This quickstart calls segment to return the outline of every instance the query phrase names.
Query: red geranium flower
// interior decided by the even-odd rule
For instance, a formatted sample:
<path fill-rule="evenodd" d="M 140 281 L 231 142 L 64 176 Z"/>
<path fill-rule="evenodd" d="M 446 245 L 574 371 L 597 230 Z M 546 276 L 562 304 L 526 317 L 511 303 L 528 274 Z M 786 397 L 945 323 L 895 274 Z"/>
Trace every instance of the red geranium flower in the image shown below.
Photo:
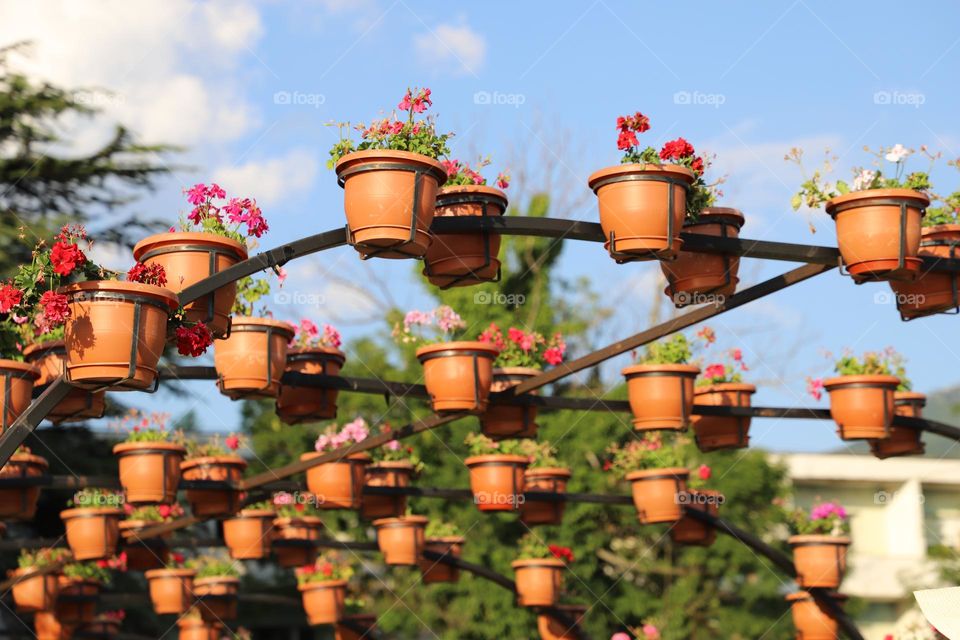
<path fill-rule="evenodd" d="M 53 291 L 45 291 L 41 297 L 39 302 L 43 310 L 44 320 L 57 324 L 64 322 L 70 315 L 70 311 L 67 298 L 65 295 L 57 293 Z"/>
<path fill-rule="evenodd" d="M 695 152 L 693 146 L 682 137 L 675 140 L 665 143 L 659 154 L 662 160 L 672 159 L 677 160 L 693 156 Z"/>
<path fill-rule="evenodd" d="M 22 301 L 23 292 L 10 284 L 3 284 L 0 288 L 0 313 L 9 313 L 12 309 Z"/>
<path fill-rule="evenodd" d="M 230 435 L 224 441 L 226 446 L 230 449 L 234 451 L 238 449 L 240 445 L 240 441 L 238 436 L 234 435 Z"/>
<path fill-rule="evenodd" d="M 138 263 L 128 271 L 127 276 L 128 281 L 157 286 L 162 287 L 166 285 L 167 281 L 165 270 L 162 265 L 158 264 L 145 265 Z"/>
<path fill-rule="evenodd" d="M 197 357 L 203 354 L 212 343 L 212 335 L 204 323 L 198 322 L 192 327 L 187 327 L 181 326 L 176 328 L 175 335 L 177 343 L 178 351 L 181 355 Z"/>
<path fill-rule="evenodd" d="M 62 276 L 67 276 L 71 274 L 77 266 L 81 265 L 86 261 L 86 257 L 77 245 L 70 242 L 60 240 L 53 245 L 50 255 L 51 264 L 53 265 L 54 272 Z"/>

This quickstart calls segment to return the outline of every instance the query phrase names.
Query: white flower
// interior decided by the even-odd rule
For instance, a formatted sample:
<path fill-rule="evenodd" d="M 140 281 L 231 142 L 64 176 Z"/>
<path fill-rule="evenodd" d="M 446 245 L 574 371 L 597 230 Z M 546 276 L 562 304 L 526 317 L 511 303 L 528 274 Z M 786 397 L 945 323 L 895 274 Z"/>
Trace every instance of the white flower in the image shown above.
<path fill-rule="evenodd" d="M 853 181 L 852 188 L 855 191 L 859 191 L 869 189 L 877 176 L 876 172 L 866 169 L 861 169 L 855 176 Z"/>
<path fill-rule="evenodd" d="M 885 159 L 890 162 L 897 163 L 901 162 L 912 153 L 912 150 L 906 148 L 901 144 L 898 143 L 890 149 L 888 151 L 885 155 Z"/>

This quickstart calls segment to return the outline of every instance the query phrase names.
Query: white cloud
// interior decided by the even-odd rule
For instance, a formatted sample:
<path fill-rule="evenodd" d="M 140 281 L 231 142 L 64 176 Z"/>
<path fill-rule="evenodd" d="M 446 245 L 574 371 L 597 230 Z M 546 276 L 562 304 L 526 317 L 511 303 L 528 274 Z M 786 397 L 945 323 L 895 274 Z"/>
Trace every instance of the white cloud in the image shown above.
<path fill-rule="evenodd" d="M 304 149 L 293 149 L 285 155 L 258 161 L 252 161 L 241 165 L 220 167 L 213 172 L 214 180 L 223 186 L 231 194 L 255 197 L 262 206 L 270 206 L 290 196 L 306 192 L 312 185 L 319 166 L 315 153 Z"/>
<path fill-rule="evenodd" d="M 486 53 L 486 42 L 483 36 L 471 29 L 468 25 L 456 26 L 448 24 L 441 24 L 429 32 L 415 35 L 414 44 L 421 61 L 432 66 L 442 63 L 453 64 L 457 74 L 469 73 L 476 75 L 477 70 L 482 66 Z"/>

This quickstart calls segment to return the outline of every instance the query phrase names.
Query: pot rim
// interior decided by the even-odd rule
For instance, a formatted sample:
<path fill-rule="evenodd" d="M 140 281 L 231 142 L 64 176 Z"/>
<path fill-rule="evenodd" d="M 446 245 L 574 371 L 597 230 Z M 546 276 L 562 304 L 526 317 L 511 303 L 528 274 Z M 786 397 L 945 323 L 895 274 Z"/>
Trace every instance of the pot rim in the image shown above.
<path fill-rule="evenodd" d="M 420 347 L 416 350 L 415 354 L 418 359 L 425 355 L 441 351 L 477 351 L 486 352 L 490 354 L 493 359 L 500 353 L 495 346 L 489 343 L 480 341 L 451 341 L 425 345 Z"/>
<path fill-rule="evenodd" d="M 289 361 L 290 356 L 303 355 L 332 356 L 341 360 L 341 365 L 346 359 L 346 354 L 341 350 L 334 347 L 317 346 L 313 347 L 292 347 L 288 348 L 287 355 Z"/>
<path fill-rule="evenodd" d="M 196 232 L 170 231 L 147 236 L 135 244 L 133 250 L 133 258 L 139 262 L 141 256 L 155 245 L 184 243 L 186 242 L 219 245 L 234 250 L 241 261 L 248 258 L 248 250 L 246 244 L 212 232 Z"/>
<path fill-rule="evenodd" d="M 954 223 L 945 224 L 926 226 L 921 228 L 921 236 L 934 235 L 959 236 L 957 237 L 960 238 L 960 224 Z"/>
<path fill-rule="evenodd" d="M 736 227 L 738 231 L 742 228 L 745 223 L 745 215 L 738 209 L 730 207 L 706 207 L 698 215 L 696 221 L 686 218 L 683 227 L 688 227 L 711 224 L 718 225 L 728 224 Z"/>
<path fill-rule="evenodd" d="M 785 599 L 790 602 L 814 600 L 813 595 L 806 591 L 799 591 L 785 595 Z M 839 600 L 844 601 L 848 599 L 848 595 L 837 592 L 830 592 L 828 595 L 835 600 Z"/>
<path fill-rule="evenodd" d="M 918 202 L 920 207 L 924 208 L 929 205 L 930 199 L 927 195 L 921 192 L 910 189 L 898 188 L 886 188 L 882 189 L 871 189 L 860 191 L 854 191 L 832 198 L 825 203 L 825 210 L 827 214 L 833 216 L 833 210 L 842 205 L 863 200 L 877 199 L 900 198 Z M 865 204 L 862 206 L 869 206 Z"/>
<path fill-rule="evenodd" d="M 422 164 L 429 168 L 437 178 L 440 186 L 446 181 L 447 175 L 442 165 L 438 160 L 422 154 L 412 152 L 395 150 L 370 149 L 360 151 L 353 151 L 340 158 L 335 165 L 334 169 L 337 176 L 349 165 L 382 159 L 388 161 L 405 161 Z"/>
<path fill-rule="evenodd" d="M 11 359 L 0 359 L 0 370 L 7 369 L 18 371 L 28 374 L 35 380 L 40 377 L 40 372 L 38 368 L 32 364 Z"/>
<path fill-rule="evenodd" d="M 376 528 L 403 525 L 425 525 L 429 522 L 429 518 L 427 516 L 417 515 L 409 515 L 411 516 L 406 516 L 383 518 L 373 520 L 371 524 Z"/>
<path fill-rule="evenodd" d="M 192 458 L 188 458 L 181 462 L 181 470 L 185 470 L 204 465 L 210 466 L 214 465 L 233 466 L 239 466 L 244 470 L 248 465 L 247 461 L 239 455 L 224 455 L 222 456 L 203 456 Z"/>
<path fill-rule="evenodd" d="M 242 509 L 233 516 L 226 520 L 253 519 L 263 519 L 268 517 L 272 520 L 276 517 L 276 513 L 274 510 L 266 509 Z"/>
<path fill-rule="evenodd" d="M 154 442 L 124 442 L 114 445 L 112 451 L 114 455 L 118 455 L 132 451 L 146 450 L 171 451 L 177 451 L 186 454 L 186 448 L 179 444 L 167 441 L 158 441 Z"/>
<path fill-rule="evenodd" d="M 289 333 L 291 338 L 295 334 L 293 326 L 285 321 L 281 321 L 270 318 L 259 317 L 255 316 L 232 316 L 231 323 L 231 330 L 235 330 L 237 327 L 246 325 L 272 327 L 280 330 Z"/>
<path fill-rule="evenodd" d="M 26 346 L 23 351 L 24 358 L 28 360 L 32 358 L 38 360 L 49 355 L 49 353 L 58 350 L 65 352 L 65 340 L 53 340 L 41 342 L 34 342 Z M 61 353 L 56 355 L 62 356 L 65 354 Z"/>
<path fill-rule="evenodd" d="M 300 525 L 315 526 L 325 526 L 321 517 L 309 515 L 304 516 L 298 516 L 294 517 L 286 516 L 274 518 L 273 525 L 277 527 Z"/>
<path fill-rule="evenodd" d="M 510 466 L 522 464 L 525 468 L 529 463 L 529 457 L 515 454 L 482 454 L 484 455 L 468 456 L 463 462 L 468 468 L 472 466 L 489 463 L 501 463 L 505 466 Z"/>
<path fill-rule="evenodd" d="M 43 457 L 30 453 L 22 453 L 11 456 L 7 463 L 8 464 L 13 462 L 37 465 L 45 469 L 49 469 L 49 462 Z M 0 477 L 4 477 L 2 471 L 4 467 L 0 467 Z"/>
<path fill-rule="evenodd" d="M 900 379 L 892 375 L 881 375 L 857 375 L 837 376 L 823 381 L 824 388 L 829 391 L 831 387 L 840 387 L 852 384 L 872 384 L 881 387 L 894 386 L 894 388 L 900 384 Z"/>
<path fill-rule="evenodd" d="M 927 395 L 923 393 L 911 391 L 894 391 L 894 397 L 895 401 L 901 401 L 908 404 L 917 403 L 921 403 L 926 404 Z"/>
<path fill-rule="evenodd" d="M 207 576 L 209 577 L 197 578 L 194 581 L 194 586 L 201 586 L 219 584 L 239 584 L 240 580 L 238 577 L 228 576 Z"/>
<path fill-rule="evenodd" d="M 569 468 L 561 467 L 528 467 L 525 471 L 525 476 L 534 476 L 557 477 L 569 478 L 573 475 Z"/>
<path fill-rule="evenodd" d="M 493 370 L 493 376 L 526 376 L 533 377 L 544 372 L 542 369 L 533 367 L 495 367 Z"/>
<path fill-rule="evenodd" d="M 188 568 L 158 568 L 144 572 L 144 576 L 149 580 L 152 578 L 169 577 L 191 577 L 196 574 L 196 570 Z"/>
<path fill-rule="evenodd" d="M 350 453 L 337 460 L 332 460 L 321 464 L 329 464 L 344 463 L 350 461 L 354 461 L 368 463 L 372 460 L 371 456 L 365 452 L 361 451 L 361 452 Z M 319 452 L 315 451 L 302 453 L 299 460 L 302 461 L 309 460 L 332 452 Z"/>
<path fill-rule="evenodd" d="M 439 537 L 429 537 L 425 538 L 425 544 L 447 544 L 454 545 L 458 544 L 463 545 L 466 541 L 466 536 L 441 536 Z"/>
<path fill-rule="evenodd" d="M 627 376 L 650 373 L 666 372 L 673 373 L 699 375 L 701 368 L 695 365 L 685 364 L 635 364 L 626 367 L 621 370 L 622 376 Z"/>
<path fill-rule="evenodd" d="M 126 281 L 96 280 L 70 284 L 59 288 L 58 292 L 69 297 L 75 293 L 96 292 L 137 294 L 151 297 L 166 303 L 172 311 L 178 309 L 179 303 L 177 294 L 170 289 L 153 285 Z"/>
<path fill-rule="evenodd" d="M 405 470 L 414 471 L 414 465 L 408 461 L 377 461 L 367 466 L 367 470 L 368 472 L 380 469 L 385 469 L 397 471 L 407 471 Z"/>
<path fill-rule="evenodd" d="M 694 172 L 688 168 L 680 165 L 669 163 L 658 164 L 644 163 L 630 163 L 605 167 L 591 174 L 588 179 L 588 187 L 596 193 L 597 189 L 593 186 L 598 182 L 614 176 L 641 173 L 656 173 L 683 178 L 688 184 L 692 184 L 695 178 Z"/>
<path fill-rule="evenodd" d="M 727 391 L 733 391 L 746 392 L 751 394 L 756 393 L 757 389 L 755 385 L 747 383 L 718 383 L 720 384 L 703 385 L 699 387 L 695 386 L 694 395 Z"/>
<path fill-rule="evenodd" d="M 522 567 L 527 567 L 544 566 L 552 568 L 562 568 L 566 567 L 566 564 L 560 560 L 555 558 L 545 558 L 541 559 L 518 559 L 511 562 L 511 567 L 515 569 Z"/>
<path fill-rule="evenodd" d="M 303 583 L 297 585 L 298 591 L 308 591 L 323 588 L 323 589 L 336 588 L 345 588 L 347 584 L 347 580 L 337 579 L 333 579 L 331 580 L 326 580 Z"/>
<path fill-rule="evenodd" d="M 848 536 L 835 536 L 827 534 L 799 534 L 790 536 L 787 540 L 788 544 L 794 545 L 797 544 L 817 544 L 828 545 L 847 546 L 852 543 L 852 539 Z"/>
<path fill-rule="evenodd" d="M 644 479 L 650 479 L 662 476 L 667 477 L 687 478 L 690 473 L 689 469 L 678 467 L 668 467 L 666 468 L 661 468 L 638 470 L 632 471 L 626 474 L 625 479 L 629 481 Z"/>
<path fill-rule="evenodd" d="M 67 520 L 73 518 L 91 515 L 95 516 L 100 515 L 107 517 L 115 515 L 118 516 L 123 516 L 124 512 L 122 508 L 112 507 L 76 507 L 62 510 L 60 513 L 61 520 Z"/>

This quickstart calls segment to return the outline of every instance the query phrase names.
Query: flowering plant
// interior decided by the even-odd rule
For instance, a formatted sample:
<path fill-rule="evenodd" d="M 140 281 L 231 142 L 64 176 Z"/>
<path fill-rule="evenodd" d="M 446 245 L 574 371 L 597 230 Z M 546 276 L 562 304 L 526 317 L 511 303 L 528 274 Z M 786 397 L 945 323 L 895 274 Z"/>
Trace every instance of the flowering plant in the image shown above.
<path fill-rule="evenodd" d="M 109 622 L 120 624 L 125 620 L 126 616 L 125 610 L 113 610 L 99 613 L 94 621 Z"/>
<path fill-rule="evenodd" d="M 692 489 L 701 489 L 705 487 L 712 476 L 712 468 L 705 464 L 700 464 L 694 472 L 688 477 L 688 487 Z"/>
<path fill-rule="evenodd" d="M 176 503 L 169 505 L 165 504 L 149 505 L 135 507 L 128 503 L 124 503 L 124 509 L 127 520 L 132 521 L 159 522 L 165 522 L 184 515 L 184 510 L 180 505 Z"/>
<path fill-rule="evenodd" d="M 732 348 L 725 352 L 726 357 L 724 361 L 711 363 L 705 367 L 696 382 L 696 386 L 705 386 L 729 383 L 738 383 L 742 381 L 742 372 L 747 371 L 748 367 L 743 360 L 741 348 Z"/>
<path fill-rule="evenodd" d="M 290 346 L 303 349 L 322 347 L 332 348 L 336 349 L 340 347 L 342 342 L 340 333 L 330 324 L 324 324 L 322 330 L 315 323 L 308 319 L 303 318 L 298 325 L 294 325 L 294 336 L 290 342 Z"/>
<path fill-rule="evenodd" d="M 604 464 L 604 469 L 612 472 L 620 477 L 624 477 L 629 473 L 633 471 L 658 468 L 666 468 L 683 466 L 683 459 L 674 443 L 665 443 L 663 435 L 659 431 L 643 432 L 642 437 L 634 438 L 622 445 L 612 445 L 607 449 L 610 459 Z"/>
<path fill-rule="evenodd" d="M 476 185 L 487 185 L 487 180 L 478 172 L 491 163 L 490 158 L 481 158 L 472 168 L 466 163 L 456 159 L 450 160 L 442 160 L 441 163 L 447 175 L 445 186 Z M 508 189 L 510 176 L 505 172 L 500 172 L 495 182 L 498 189 Z"/>
<path fill-rule="evenodd" d="M 506 340 L 499 326 L 494 322 L 478 336 L 479 341 L 491 344 L 498 349 L 499 353 L 495 361 L 495 366 L 502 367 L 526 367 L 541 368 L 544 364 L 559 365 L 562 361 L 566 349 L 566 345 L 561 334 L 557 333 L 548 341 L 543 335 L 537 332 L 526 332 L 514 327 L 508 328 Z"/>
<path fill-rule="evenodd" d="M 109 585 L 111 581 L 111 576 L 106 566 L 99 564 L 109 562 L 106 560 L 102 560 L 98 562 L 85 562 L 71 563 L 64 565 L 62 571 L 66 577 L 78 580 L 92 580 L 104 585 Z"/>
<path fill-rule="evenodd" d="M 210 577 L 239 577 L 240 573 L 236 563 L 231 561 L 211 556 L 201 556 L 186 561 L 186 566 L 196 571 L 195 579 Z"/>
<path fill-rule="evenodd" d="M 126 433 L 125 443 L 168 441 L 176 435 L 167 429 L 167 424 L 170 414 L 154 412 L 147 414 L 132 407 L 121 420 L 111 426 L 118 431 Z"/>
<path fill-rule="evenodd" d="M 518 443 L 522 452 L 529 457 L 529 463 L 528 468 L 554 468 L 563 466 L 561 462 L 557 457 L 557 449 L 549 441 L 543 440 L 524 439 Z"/>
<path fill-rule="evenodd" d="M 880 352 L 866 352 L 860 357 L 856 356 L 848 348 L 834 364 L 834 372 L 840 376 L 867 375 L 892 375 L 901 379 L 897 390 L 906 391 L 911 389 L 912 384 L 906 376 L 903 356 L 890 346 Z M 815 400 L 821 400 L 824 388 L 823 378 L 817 378 L 807 377 L 807 391 Z M 828 351 L 826 357 L 833 357 Z"/>
<path fill-rule="evenodd" d="M 91 508 L 120 507 L 126 502 L 122 492 L 98 488 L 83 488 L 75 493 L 67 502 L 68 508 Z"/>
<path fill-rule="evenodd" d="M 930 193 L 932 203 L 940 203 L 936 206 L 928 207 L 922 221 L 922 226 L 927 227 L 949 224 L 956 224 L 960 223 L 960 188 L 946 196 L 941 196 Z M 946 164 L 960 170 L 960 160 L 951 160 Z"/>
<path fill-rule="evenodd" d="M 30 568 L 41 569 L 65 561 L 71 557 L 70 551 L 65 548 L 42 548 L 35 551 L 30 551 L 26 549 L 21 549 L 18 559 L 18 567 L 24 569 Z"/>
<path fill-rule="evenodd" d="M 461 537 L 463 534 L 462 530 L 456 525 L 452 523 L 446 522 L 431 518 L 426 527 L 425 532 L 425 538 L 436 538 Z"/>
<path fill-rule="evenodd" d="M 320 512 L 315 503 L 315 498 L 304 501 L 300 493 L 294 494 L 284 491 L 273 493 L 272 502 L 272 507 L 280 518 L 301 518 L 307 516 L 318 516 Z"/>
<path fill-rule="evenodd" d="M 330 149 L 327 167 L 332 169 L 341 158 L 351 152 L 371 149 L 403 151 L 416 153 L 436 159 L 448 153 L 447 141 L 453 134 L 437 134 L 435 116 L 427 116 L 417 120 L 414 115 L 424 113 L 432 104 L 431 89 L 408 88 L 406 93 L 398 104 L 397 109 L 405 114 L 403 119 L 398 118 L 396 110 L 387 117 L 372 121 L 369 127 L 361 122 L 352 128 L 360 132 L 361 142 L 355 146 L 353 142 L 346 134 L 351 127 L 349 122 L 336 123 L 340 131 L 340 140 Z"/>
<path fill-rule="evenodd" d="M 202 441 L 198 438 L 186 436 L 181 430 L 174 435 L 174 441 L 186 447 L 187 451 L 186 458 L 214 457 L 236 455 L 237 450 L 246 444 L 245 436 L 233 433 L 224 438 L 222 444 L 220 434 L 216 434 Z"/>
<path fill-rule="evenodd" d="M 238 280 L 236 288 L 237 292 L 235 301 L 231 311 L 234 315 L 243 316 L 269 316 L 270 313 L 265 306 L 258 308 L 257 303 L 270 294 L 271 288 L 270 282 L 267 278 L 261 277 L 246 276 Z M 279 268 L 276 272 L 281 286 L 286 276 L 285 270 Z"/>
<path fill-rule="evenodd" d="M 645 623 L 642 627 L 634 628 L 629 628 L 630 633 L 624 632 L 620 632 L 614 633 L 609 640 L 633 640 L 633 638 L 648 640 L 661 640 L 661 634 L 658 627 L 651 623 Z"/>
<path fill-rule="evenodd" d="M 466 328 L 466 323 L 452 308 L 446 305 L 442 305 L 433 310 L 424 312 L 416 310 L 410 311 L 405 315 L 403 321 L 395 324 L 391 334 L 399 344 L 427 344 L 435 342 L 444 342 L 449 340 L 460 331 Z"/>
<path fill-rule="evenodd" d="M 207 184 L 199 183 L 188 189 L 183 190 L 189 203 L 193 206 L 192 211 L 180 220 L 180 230 L 185 232 L 197 230 L 217 234 L 244 243 L 244 236 L 260 238 L 269 228 L 255 199 L 234 197 L 228 199 L 225 190 L 216 183 Z"/>
<path fill-rule="evenodd" d="M 317 558 L 313 564 L 300 567 L 295 570 L 298 584 L 305 584 L 335 580 L 349 580 L 353 574 L 353 570 L 350 566 L 339 561 L 337 557 L 332 554 L 328 554 Z"/>
<path fill-rule="evenodd" d="M 319 452 L 332 451 L 349 444 L 363 442 L 370 434 L 370 429 L 365 420 L 360 416 L 338 429 L 335 423 L 328 426 L 326 430 L 319 435 L 315 443 L 315 450 Z"/>
<path fill-rule="evenodd" d="M 179 569 L 187 567 L 188 561 L 183 553 L 174 551 L 169 554 L 168 562 L 165 564 L 165 568 L 170 569 Z"/>
<path fill-rule="evenodd" d="M 518 559 L 543 559 L 552 558 L 560 560 L 566 563 L 571 563 L 575 560 L 573 552 L 570 548 L 553 544 L 548 544 L 541 540 L 532 530 L 520 538 Z"/>
<path fill-rule="evenodd" d="M 382 446 L 369 451 L 372 458 L 375 462 L 409 462 L 413 467 L 415 473 L 420 473 L 423 469 L 426 466 L 413 447 L 409 445 L 405 445 L 396 439 L 392 439 Z M 392 428 L 387 422 L 381 429 L 381 433 L 392 433 Z"/>
<path fill-rule="evenodd" d="M 789 520 L 798 534 L 803 535 L 813 534 L 820 535 L 842 535 L 849 532 L 848 514 L 840 504 L 835 502 L 816 503 L 808 514 L 802 509 L 798 508 L 788 513 Z"/>
<path fill-rule="evenodd" d="M 647 345 L 643 356 L 638 359 L 638 363 L 648 365 L 673 364 L 687 364 L 692 356 L 691 342 L 684 334 L 678 333 L 668 339 L 661 340 Z"/>
<path fill-rule="evenodd" d="M 480 433 L 474 432 L 469 432 L 464 441 L 468 448 L 471 456 L 488 455 L 530 455 L 525 450 L 525 446 L 523 441 L 515 439 L 507 439 L 496 441 Z"/>

